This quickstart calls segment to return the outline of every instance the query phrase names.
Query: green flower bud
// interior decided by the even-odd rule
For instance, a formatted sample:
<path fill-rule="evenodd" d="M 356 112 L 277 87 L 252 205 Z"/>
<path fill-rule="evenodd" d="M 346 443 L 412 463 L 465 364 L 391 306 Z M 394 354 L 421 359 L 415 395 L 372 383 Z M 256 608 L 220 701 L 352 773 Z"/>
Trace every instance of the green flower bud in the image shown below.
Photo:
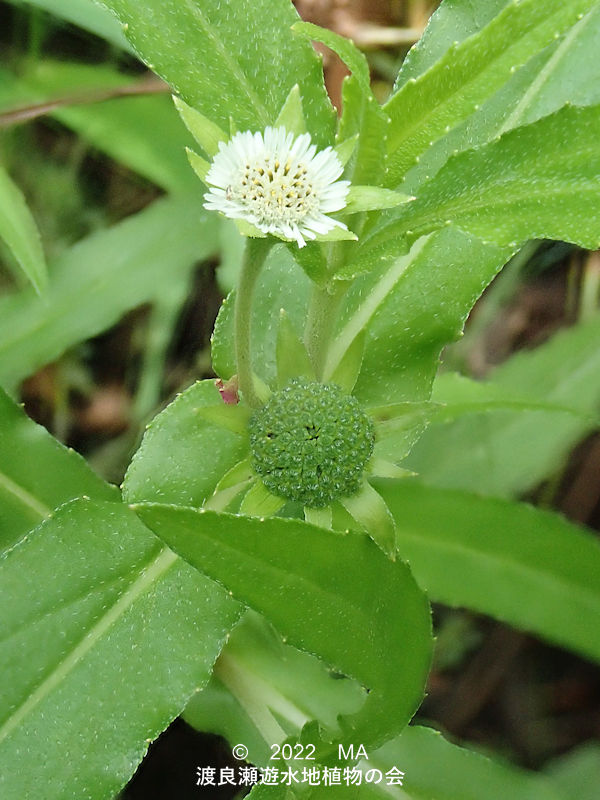
<path fill-rule="evenodd" d="M 323 507 L 340 497 L 352 496 L 359 489 L 364 468 L 374 449 L 374 425 L 355 398 L 344 393 L 337 385 L 303 381 L 295 378 L 288 386 L 272 395 L 268 402 L 252 416 L 249 424 L 250 442 L 254 469 L 271 493 L 312 507 Z"/>

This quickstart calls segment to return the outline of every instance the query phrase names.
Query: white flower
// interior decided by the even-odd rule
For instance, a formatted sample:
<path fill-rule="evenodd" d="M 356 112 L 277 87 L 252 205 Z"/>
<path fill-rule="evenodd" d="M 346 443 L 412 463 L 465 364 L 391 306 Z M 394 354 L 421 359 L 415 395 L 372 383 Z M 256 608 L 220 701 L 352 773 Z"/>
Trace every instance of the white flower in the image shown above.
<path fill-rule="evenodd" d="M 282 127 L 277 128 L 267 127 L 264 133 L 239 132 L 227 143 L 221 142 L 205 179 L 211 187 L 205 198 L 205 208 L 220 211 L 229 218 L 244 220 L 265 233 L 296 241 L 301 248 L 306 244 L 305 239 L 315 239 L 318 234 L 326 234 L 335 227 L 346 229 L 346 225 L 329 217 L 326 213 L 337 211 L 345 207 L 349 186 L 349 181 L 337 181 L 344 169 L 337 155 L 330 147 L 318 152 L 307 133 L 295 138 Z"/>

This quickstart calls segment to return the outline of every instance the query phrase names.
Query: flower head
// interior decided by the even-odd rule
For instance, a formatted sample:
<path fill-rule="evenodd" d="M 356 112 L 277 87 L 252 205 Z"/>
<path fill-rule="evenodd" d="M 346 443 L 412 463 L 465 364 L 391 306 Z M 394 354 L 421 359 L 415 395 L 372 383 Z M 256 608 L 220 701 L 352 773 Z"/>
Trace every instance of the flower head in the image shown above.
<path fill-rule="evenodd" d="M 407 415 L 406 403 L 364 409 L 356 397 L 334 383 L 323 383 L 305 375 L 298 375 L 270 395 L 263 405 L 253 411 L 242 401 L 237 405 L 220 404 L 199 409 L 203 417 L 243 437 L 247 448 L 245 457 L 227 472 L 215 488 L 214 494 L 205 501 L 205 507 L 221 511 L 226 510 L 257 516 L 281 513 L 296 516 L 300 502 L 306 520 L 322 526 L 346 529 L 355 522 L 359 529 L 365 530 L 391 558 L 395 557 L 395 522 L 385 502 L 369 481 L 369 477 L 402 477 L 408 473 L 396 464 L 395 451 L 402 458 Z M 394 435 L 399 422 L 399 439 Z"/>
<path fill-rule="evenodd" d="M 364 466 L 372 455 L 374 444 L 374 424 L 355 398 L 346 394 L 336 385 L 294 379 L 289 385 L 272 395 L 268 402 L 254 414 L 250 421 L 250 444 L 254 469 L 270 492 L 281 497 L 302 502 L 307 507 L 324 507 L 340 497 L 350 496 L 359 492 Z"/>
<path fill-rule="evenodd" d="M 246 221 L 264 233 L 295 241 L 303 248 L 307 239 L 315 239 L 318 234 L 326 234 L 335 227 L 346 229 L 345 224 L 326 215 L 345 208 L 350 183 L 338 180 L 344 168 L 331 146 L 318 152 L 307 133 L 296 137 L 284 128 L 267 127 L 264 133 L 247 131 L 238 133 L 227 143 L 221 143 L 205 179 L 211 188 L 205 196 L 205 208 L 222 212 L 227 217 Z"/>

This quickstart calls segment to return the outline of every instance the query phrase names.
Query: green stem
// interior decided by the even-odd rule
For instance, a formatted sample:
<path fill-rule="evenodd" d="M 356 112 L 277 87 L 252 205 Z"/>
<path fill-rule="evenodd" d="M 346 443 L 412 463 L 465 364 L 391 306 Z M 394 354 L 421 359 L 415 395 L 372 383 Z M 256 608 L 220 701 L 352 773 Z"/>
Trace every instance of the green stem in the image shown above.
<path fill-rule="evenodd" d="M 314 284 L 312 288 L 304 334 L 304 343 L 312 364 L 317 380 L 323 379 L 329 346 L 337 307 L 345 291 L 345 285 L 343 281 L 337 281 L 333 280 L 323 285 Z M 344 251 L 341 242 L 331 242 L 327 250 L 328 274 L 333 275 L 341 264 Z"/>
<path fill-rule="evenodd" d="M 238 701 L 267 744 L 281 744 L 287 736 L 270 709 L 275 708 L 281 718 L 289 720 L 301 730 L 308 719 L 296 706 L 278 693 L 271 685 L 246 669 L 231 656 L 225 648 L 215 665 L 214 674 Z"/>
<path fill-rule="evenodd" d="M 322 380 L 332 331 L 332 326 L 337 306 L 344 292 L 344 284 L 340 280 L 332 291 L 326 286 L 314 285 L 309 305 L 305 331 L 305 345 L 318 380 Z"/>
<path fill-rule="evenodd" d="M 305 331 L 305 345 L 317 379 L 322 378 L 326 349 L 325 324 L 327 316 L 328 296 L 326 288 L 314 284 L 312 291 L 308 309 Z"/>
<path fill-rule="evenodd" d="M 234 320 L 235 338 L 235 350 L 238 382 L 239 388 L 247 404 L 255 408 L 261 405 L 260 400 L 255 390 L 251 359 L 251 316 L 253 296 L 258 276 L 273 241 L 269 238 L 261 238 L 247 238 L 240 277 L 236 292 Z"/>

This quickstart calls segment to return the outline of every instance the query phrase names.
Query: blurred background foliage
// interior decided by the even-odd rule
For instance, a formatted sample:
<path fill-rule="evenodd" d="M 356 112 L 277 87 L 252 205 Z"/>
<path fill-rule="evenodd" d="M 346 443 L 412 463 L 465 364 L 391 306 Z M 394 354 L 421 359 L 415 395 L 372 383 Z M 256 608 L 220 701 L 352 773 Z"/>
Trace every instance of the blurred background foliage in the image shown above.
<path fill-rule="evenodd" d="M 26 411 L 61 440 L 82 453 L 103 477 L 118 483 L 147 421 L 178 391 L 198 378 L 210 377 L 209 337 L 220 302 L 232 284 L 240 254 L 240 240 L 229 225 L 203 214 L 201 188 L 184 159 L 188 136 L 172 106 L 167 87 L 140 64 L 107 16 L 76 0 L 0 1 L 0 162 L 22 193 L 39 231 L 50 278 L 47 288 L 31 286 L 9 248 L 0 244 L 0 383 L 25 403 Z M 436 608 L 437 647 L 435 665 L 419 720 L 490 753 L 500 754 L 524 767 L 549 770 L 577 788 L 577 798 L 594 797 L 600 779 L 600 674 L 596 665 L 479 615 L 441 606 Z M 446 351 L 443 366 L 479 379 L 493 373 L 507 385 L 540 384 L 560 358 L 565 369 L 553 372 L 547 391 L 572 397 L 587 393 L 590 414 L 599 407 L 597 296 L 600 285 L 600 256 L 559 242 L 535 242 L 526 246 L 485 293 L 471 315 L 464 339 Z M 600 436 L 588 424 L 551 434 L 537 415 L 504 413 L 431 428 L 412 454 L 410 465 L 435 485 L 490 491 L 472 477 L 489 473 L 478 467 L 478 441 L 495 442 L 499 455 L 491 492 L 526 498 L 598 530 L 600 523 Z M 420 35 L 436 3 L 420 0 L 296 0 L 302 17 L 353 38 L 368 56 L 376 95 L 385 100 L 407 49 Z M 198 765 L 224 766 L 228 758 L 228 746 L 177 721 L 153 746 L 123 798 L 171 797 L 174 784 L 181 799 L 197 791 L 188 778 Z M 346 67 L 329 51 L 324 50 L 327 88 L 337 107 Z M 525 436 L 548 451 L 531 466 L 523 454 L 520 473 L 511 458 Z M 583 332 L 579 343 L 574 332 L 566 346 L 552 336 L 562 328 Z M 446 464 L 439 452 L 461 452 L 460 458 Z"/>

